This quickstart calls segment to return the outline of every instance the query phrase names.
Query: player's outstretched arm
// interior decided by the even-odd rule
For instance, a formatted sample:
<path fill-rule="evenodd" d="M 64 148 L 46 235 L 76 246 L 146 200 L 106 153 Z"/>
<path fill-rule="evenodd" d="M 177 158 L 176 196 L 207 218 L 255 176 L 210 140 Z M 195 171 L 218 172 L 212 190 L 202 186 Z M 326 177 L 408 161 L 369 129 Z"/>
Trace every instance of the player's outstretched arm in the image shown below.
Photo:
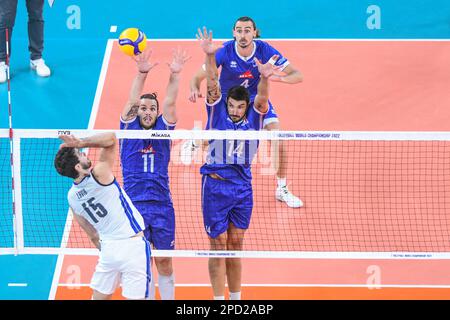
<path fill-rule="evenodd" d="M 159 62 L 152 63 L 149 61 L 152 53 L 151 49 L 146 49 L 143 53 L 133 58 L 136 62 L 137 66 L 137 74 L 133 81 L 128 100 L 123 109 L 121 114 L 122 120 L 127 121 L 131 120 L 137 116 L 137 112 L 139 105 L 139 101 L 141 93 L 142 93 L 147 76 L 150 70 L 154 68 Z"/>
<path fill-rule="evenodd" d="M 109 184 L 114 180 L 113 169 L 116 156 L 116 149 L 117 141 L 115 133 L 104 133 L 81 139 L 80 139 L 72 135 L 61 135 L 58 137 L 64 141 L 60 146 L 60 148 L 64 147 L 83 148 L 101 148 L 99 158 L 92 171 L 99 182 L 103 184 Z"/>
<path fill-rule="evenodd" d="M 281 82 L 290 84 L 294 84 L 299 83 L 303 81 L 303 74 L 291 64 L 289 64 L 289 65 L 285 67 L 281 73 L 276 73 L 270 77 L 270 80 L 276 82 Z"/>
<path fill-rule="evenodd" d="M 163 103 L 163 115 L 166 120 L 171 123 L 177 123 L 176 106 L 176 99 L 178 94 L 180 73 L 182 70 L 184 65 L 190 58 L 185 50 L 182 50 L 179 48 L 173 50 L 173 58 L 171 63 L 167 63 L 170 70 L 170 74 L 169 83 L 166 90 L 166 96 Z"/>
<path fill-rule="evenodd" d="M 212 104 L 218 100 L 221 96 L 221 92 L 219 83 L 218 78 L 218 68 L 217 68 L 215 55 L 216 51 L 222 47 L 222 45 L 217 45 L 213 43 L 212 30 L 208 34 L 206 27 L 203 27 L 203 30 L 198 29 L 198 32 L 196 36 L 200 43 L 202 49 L 206 56 L 205 59 L 205 67 L 207 83 L 207 103 Z"/>
<path fill-rule="evenodd" d="M 190 82 L 190 92 L 189 101 L 190 101 L 194 103 L 196 102 L 198 98 L 204 98 L 204 97 L 200 90 L 201 83 L 206 77 L 206 73 L 202 66 L 195 74 L 192 78 Z"/>
<path fill-rule="evenodd" d="M 79 215 L 72 210 L 75 219 L 81 227 L 86 233 L 91 241 L 95 246 L 96 248 L 100 250 L 101 249 L 100 240 L 98 233 L 94 227 L 89 223 L 90 222 L 80 215 Z"/>
<path fill-rule="evenodd" d="M 263 64 L 256 58 L 253 59 L 257 65 L 258 69 L 260 73 L 260 78 L 258 83 L 257 92 L 254 103 L 255 108 L 261 113 L 267 113 L 269 106 L 268 99 L 269 101 L 269 79 L 279 67 L 274 66 L 274 64 L 279 57 L 278 55 L 274 55 L 267 63 Z"/>

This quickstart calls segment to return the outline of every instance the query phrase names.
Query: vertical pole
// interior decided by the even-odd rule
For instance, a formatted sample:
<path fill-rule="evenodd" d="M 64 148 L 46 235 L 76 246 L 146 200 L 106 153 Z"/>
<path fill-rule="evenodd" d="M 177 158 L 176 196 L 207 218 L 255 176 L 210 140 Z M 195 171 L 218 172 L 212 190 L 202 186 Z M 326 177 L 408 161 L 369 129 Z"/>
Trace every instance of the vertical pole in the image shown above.
<path fill-rule="evenodd" d="M 13 223 L 14 241 L 15 255 L 19 254 L 18 253 L 17 238 L 16 212 L 15 193 L 14 168 L 14 152 L 13 139 L 14 135 L 12 123 L 12 112 L 10 86 L 10 75 L 9 68 L 10 64 L 9 53 L 9 32 L 8 28 L 5 29 L 6 37 L 6 67 L 7 79 L 8 101 L 9 128 L 10 153 L 11 176 L 12 198 L 12 207 Z"/>

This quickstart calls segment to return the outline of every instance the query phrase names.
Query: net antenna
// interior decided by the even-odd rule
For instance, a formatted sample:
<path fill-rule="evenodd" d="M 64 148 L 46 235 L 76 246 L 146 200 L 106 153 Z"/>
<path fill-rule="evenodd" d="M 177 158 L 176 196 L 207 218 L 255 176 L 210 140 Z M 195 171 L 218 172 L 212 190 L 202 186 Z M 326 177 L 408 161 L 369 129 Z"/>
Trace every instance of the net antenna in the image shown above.
<path fill-rule="evenodd" d="M 12 196 L 12 213 L 13 221 L 14 241 L 15 255 L 19 254 L 18 253 L 18 247 L 17 224 L 15 199 L 14 166 L 14 146 L 13 139 L 14 135 L 12 121 L 12 113 L 11 94 L 10 75 L 9 68 L 10 64 L 9 43 L 9 29 L 5 27 L 6 43 L 6 62 L 7 84 L 8 106 L 9 132 L 10 155 L 11 175 L 11 184 L 12 190 L 11 194 Z"/>

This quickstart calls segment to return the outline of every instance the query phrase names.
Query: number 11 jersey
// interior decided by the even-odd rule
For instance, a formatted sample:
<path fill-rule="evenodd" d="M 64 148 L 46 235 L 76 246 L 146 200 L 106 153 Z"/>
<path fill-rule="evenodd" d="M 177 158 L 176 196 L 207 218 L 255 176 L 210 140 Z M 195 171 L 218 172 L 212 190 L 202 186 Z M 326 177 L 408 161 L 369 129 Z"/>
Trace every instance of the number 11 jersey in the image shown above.
<path fill-rule="evenodd" d="M 133 201 L 159 201 L 168 203 L 172 203 L 171 193 L 169 187 L 169 182 L 168 167 L 170 159 L 171 147 L 171 140 L 165 139 L 154 139 L 120 139 L 120 154 L 124 185 L 124 189 Z M 120 130 L 143 130 L 138 117 L 126 122 L 121 119 Z M 174 130 L 175 124 L 168 123 L 161 114 L 157 119 L 153 128 L 155 130 Z M 150 137 L 152 130 L 147 131 Z"/>

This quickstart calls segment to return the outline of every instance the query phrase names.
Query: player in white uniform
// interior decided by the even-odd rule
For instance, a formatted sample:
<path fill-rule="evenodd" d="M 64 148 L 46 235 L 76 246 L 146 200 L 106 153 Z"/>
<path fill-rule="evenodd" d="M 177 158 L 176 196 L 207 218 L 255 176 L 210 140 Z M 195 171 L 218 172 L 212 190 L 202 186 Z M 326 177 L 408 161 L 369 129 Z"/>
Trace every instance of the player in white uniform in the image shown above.
<path fill-rule="evenodd" d="M 64 141 L 61 145 L 54 162 L 56 170 L 60 174 L 74 179 L 73 185 L 68 193 L 68 200 L 75 218 L 94 244 L 100 250 L 99 260 L 90 284 L 93 291 L 93 299 L 110 299 L 115 290 L 120 282 L 122 283 L 122 293 L 125 298 L 132 299 L 144 299 L 148 297 L 151 278 L 150 263 L 150 245 L 143 236 L 144 224 L 143 218 L 134 206 L 128 196 L 115 179 L 112 170 L 116 158 L 117 140 L 114 133 L 105 133 L 82 139 L 67 135 L 58 136 Z M 91 162 L 84 153 L 78 149 L 87 147 L 92 148 L 101 148 L 98 162 L 91 170 Z"/>

